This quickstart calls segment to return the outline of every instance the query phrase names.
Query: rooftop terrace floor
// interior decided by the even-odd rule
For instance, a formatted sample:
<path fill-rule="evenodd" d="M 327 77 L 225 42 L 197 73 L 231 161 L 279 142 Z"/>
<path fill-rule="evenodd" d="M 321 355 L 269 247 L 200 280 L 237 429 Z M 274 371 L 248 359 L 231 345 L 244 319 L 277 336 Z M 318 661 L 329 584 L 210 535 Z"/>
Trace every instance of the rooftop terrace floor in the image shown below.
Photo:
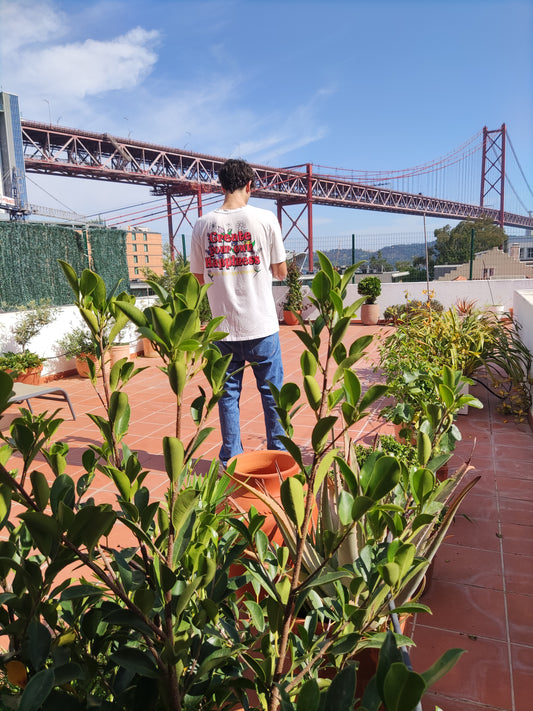
<path fill-rule="evenodd" d="M 446 649 L 457 647 L 467 650 L 454 669 L 424 697 L 423 711 L 434 711 L 437 704 L 445 711 L 530 711 L 533 704 L 533 433 L 527 423 L 517 423 L 497 413 L 497 399 L 479 384 L 471 390 L 484 404 L 483 410 L 470 409 L 468 416 L 460 416 L 458 424 L 463 436 L 449 465 L 453 471 L 474 450 L 471 463 L 481 478 L 466 498 L 435 560 L 433 581 L 423 600 L 433 611 L 433 615 L 419 614 L 413 620 L 412 635 L 417 647 L 410 653 L 415 671 L 425 671 Z M 127 443 L 139 453 L 140 462 L 151 472 L 146 482 L 154 496 L 167 489 L 161 445 L 162 436 L 174 435 L 175 405 L 166 377 L 159 371 L 160 359 L 138 357 L 135 363 L 147 369 L 127 386 L 132 413 Z M 89 381 L 74 375 L 59 382 L 71 398 L 78 419 L 73 422 L 66 403 L 59 414 L 65 418 L 56 436 L 70 445 L 68 473 L 74 476 L 82 471 L 81 458 L 84 450 L 97 439 L 97 429 L 86 413 L 101 413 L 101 405 Z M 251 372 L 246 372 L 241 404 L 242 439 L 245 451 L 266 447 L 262 410 Z M 286 381 L 301 382 L 299 359 L 303 347 L 292 328 L 282 325 L 280 331 Z M 370 445 L 377 433 L 387 429 L 378 416 L 379 402 L 371 416 L 359 422 L 352 436 Z M 364 385 L 380 381 L 371 364 L 376 361 L 377 344 L 374 339 L 366 357 L 355 366 Z M 295 417 L 295 439 L 306 447 L 315 418 L 305 406 Z M 210 424 L 215 428 L 200 449 L 201 464 L 217 457 L 220 444 L 216 416 L 212 416 Z M 103 475 L 96 483 L 100 500 L 114 499 L 114 489 Z M 366 327 L 353 324 L 348 335 L 353 339 L 359 335 L 382 332 L 382 327 Z M 18 412 L 13 405 L 3 418 L 2 430 Z M 50 404 L 33 401 L 36 413 L 51 408 Z"/>

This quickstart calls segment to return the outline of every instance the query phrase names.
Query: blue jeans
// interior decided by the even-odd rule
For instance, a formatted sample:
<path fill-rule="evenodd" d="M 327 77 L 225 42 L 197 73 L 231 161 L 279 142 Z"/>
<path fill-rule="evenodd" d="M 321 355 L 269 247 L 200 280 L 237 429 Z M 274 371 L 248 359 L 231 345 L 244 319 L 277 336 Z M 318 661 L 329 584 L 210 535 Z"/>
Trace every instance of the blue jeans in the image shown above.
<path fill-rule="evenodd" d="M 256 384 L 261 396 L 263 409 L 268 449 L 285 450 L 277 436 L 285 434 L 275 410 L 275 402 L 268 385 L 270 381 L 280 390 L 283 383 L 283 368 L 279 335 L 275 333 L 267 337 L 243 341 L 218 341 L 216 344 L 223 355 L 232 353 L 232 359 L 227 370 L 229 377 L 226 383 L 225 393 L 219 401 L 219 415 L 222 437 L 222 446 L 220 450 L 220 460 L 225 465 L 229 458 L 243 452 L 241 436 L 239 404 L 243 378 L 243 368 L 246 362 L 250 362 L 256 380 Z"/>

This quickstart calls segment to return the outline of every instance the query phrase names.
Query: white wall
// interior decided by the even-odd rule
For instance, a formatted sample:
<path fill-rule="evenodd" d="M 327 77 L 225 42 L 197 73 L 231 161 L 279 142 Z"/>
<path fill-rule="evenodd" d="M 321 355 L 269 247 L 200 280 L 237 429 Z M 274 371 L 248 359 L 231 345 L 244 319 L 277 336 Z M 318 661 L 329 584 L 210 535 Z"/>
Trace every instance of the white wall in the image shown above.
<path fill-rule="evenodd" d="M 494 304 L 503 305 L 503 311 L 508 311 L 513 307 L 514 293 L 518 290 L 531 288 L 532 280 L 526 279 L 518 280 L 498 280 L 448 281 L 434 281 L 429 283 L 430 291 L 436 299 L 442 303 L 445 309 L 451 307 L 460 299 L 476 300 L 476 307 L 481 308 Z M 409 283 L 382 283 L 382 292 L 378 299 L 381 315 L 388 306 L 406 303 L 406 293 L 409 300 L 414 299 L 425 301 L 427 297 L 427 282 L 411 282 Z M 274 287 L 275 298 L 278 308 L 278 313 L 281 319 L 281 306 L 287 287 Z M 357 292 L 357 285 L 349 284 L 347 301 L 352 303 L 361 297 Z M 306 318 L 313 318 L 313 309 L 309 309 L 303 312 Z M 304 287 L 304 293 L 308 291 L 309 287 Z"/>
<path fill-rule="evenodd" d="M 514 292 L 513 310 L 513 314 L 517 321 L 522 325 L 522 329 L 520 335 L 522 341 L 533 354 L 533 289 L 522 289 Z M 530 412 L 530 422 L 533 422 L 533 405 Z M 533 379 L 533 367 L 528 375 Z"/>
<path fill-rule="evenodd" d="M 82 320 L 77 307 L 71 305 L 58 308 L 59 313 L 55 321 L 45 326 L 39 334 L 29 342 L 28 349 L 48 359 L 44 364 L 42 373 L 43 377 L 75 369 L 74 359 L 69 360 L 62 356 L 57 345 L 57 341 L 74 327 L 82 325 Z M 13 341 L 11 330 L 22 312 L 10 312 L 8 313 L 0 313 L 0 352 L 13 351 L 20 351 L 20 347 Z M 138 334 L 133 324 L 128 324 L 121 335 L 124 341 L 130 343 L 130 352 L 135 352 L 137 347 Z M 142 310 L 150 303 L 156 300 L 156 297 L 144 297 L 137 299 L 136 305 Z"/>

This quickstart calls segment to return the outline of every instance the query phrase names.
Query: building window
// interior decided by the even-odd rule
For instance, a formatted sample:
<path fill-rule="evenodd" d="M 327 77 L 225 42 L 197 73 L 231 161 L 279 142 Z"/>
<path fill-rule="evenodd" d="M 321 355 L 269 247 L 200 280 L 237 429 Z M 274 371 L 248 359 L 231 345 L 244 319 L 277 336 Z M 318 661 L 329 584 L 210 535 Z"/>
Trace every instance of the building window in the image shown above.
<path fill-rule="evenodd" d="M 147 252 L 148 250 L 148 246 L 146 243 L 144 246 L 144 251 Z"/>
<path fill-rule="evenodd" d="M 494 268 L 492 267 L 488 268 L 484 268 L 483 271 L 483 279 L 490 279 L 493 275 L 494 277 Z"/>
<path fill-rule="evenodd" d="M 146 264 L 149 263 L 149 257 L 147 256 L 145 256 L 145 262 Z"/>
<path fill-rule="evenodd" d="M 137 250 L 137 245 L 133 245 L 133 251 L 136 252 Z"/>
<path fill-rule="evenodd" d="M 140 268 L 136 267 L 134 269 L 134 274 L 137 275 L 139 274 L 139 269 Z"/>
<path fill-rule="evenodd" d="M 533 259 L 533 247 L 528 247 L 527 250 L 527 259 Z"/>
<path fill-rule="evenodd" d="M 147 235 L 145 232 L 143 235 L 143 240 L 146 241 L 147 241 Z"/>
<path fill-rule="evenodd" d="M 136 235 L 134 232 L 132 235 L 132 241 L 136 241 Z"/>
<path fill-rule="evenodd" d="M 134 264 L 137 264 L 138 262 L 138 256 L 134 256 L 133 259 Z"/>

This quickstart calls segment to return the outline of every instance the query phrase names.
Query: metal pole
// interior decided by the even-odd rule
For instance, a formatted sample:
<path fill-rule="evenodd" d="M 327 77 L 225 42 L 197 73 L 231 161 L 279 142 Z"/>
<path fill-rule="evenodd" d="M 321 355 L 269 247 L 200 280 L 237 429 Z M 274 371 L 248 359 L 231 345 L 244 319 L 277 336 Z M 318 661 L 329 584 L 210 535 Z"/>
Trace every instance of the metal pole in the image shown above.
<path fill-rule="evenodd" d="M 474 247 L 475 229 L 473 228 L 471 229 L 470 252 L 470 261 L 469 276 L 469 280 L 473 280 L 473 271 L 474 251 Z"/>
<path fill-rule="evenodd" d="M 309 263 L 309 272 L 313 273 L 314 269 L 313 248 L 313 237 L 312 200 L 312 163 L 307 163 L 307 201 L 308 223 L 308 241 Z"/>
<path fill-rule="evenodd" d="M 186 244 L 185 239 L 185 235 L 183 234 L 181 235 L 182 239 L 182 243 L 183 257 L 185 262 L 187 261 Z"/>
<path fill-rule="evenodd" d="M 355 234 L 352 234 L 352 265 L 355 264 Z M 355 282 L 355 276 L 352 276 L 352 284 L 356 283 Z"/>
<path fill-rule="evenodd" d="M 426 221 L 426 217 L 424 212 L 423 215 L 424 234 L 425 252 L 425 260 L 426 274 L 427 294 L 427 298 L 428 308 L 430 305 L 431 296 L 430 298 L 429 280 L 429 269 L 428 246 L 427 242 Z"/>
<path fill-rule="evenodd" d="M 172 216 L 171 197 L 170 192 L 166 193 L 167 212 L 167 216 L 169 236 L 169 246 L 171 262 L 175 260 L 175 256 L 174 237 Z"/>

